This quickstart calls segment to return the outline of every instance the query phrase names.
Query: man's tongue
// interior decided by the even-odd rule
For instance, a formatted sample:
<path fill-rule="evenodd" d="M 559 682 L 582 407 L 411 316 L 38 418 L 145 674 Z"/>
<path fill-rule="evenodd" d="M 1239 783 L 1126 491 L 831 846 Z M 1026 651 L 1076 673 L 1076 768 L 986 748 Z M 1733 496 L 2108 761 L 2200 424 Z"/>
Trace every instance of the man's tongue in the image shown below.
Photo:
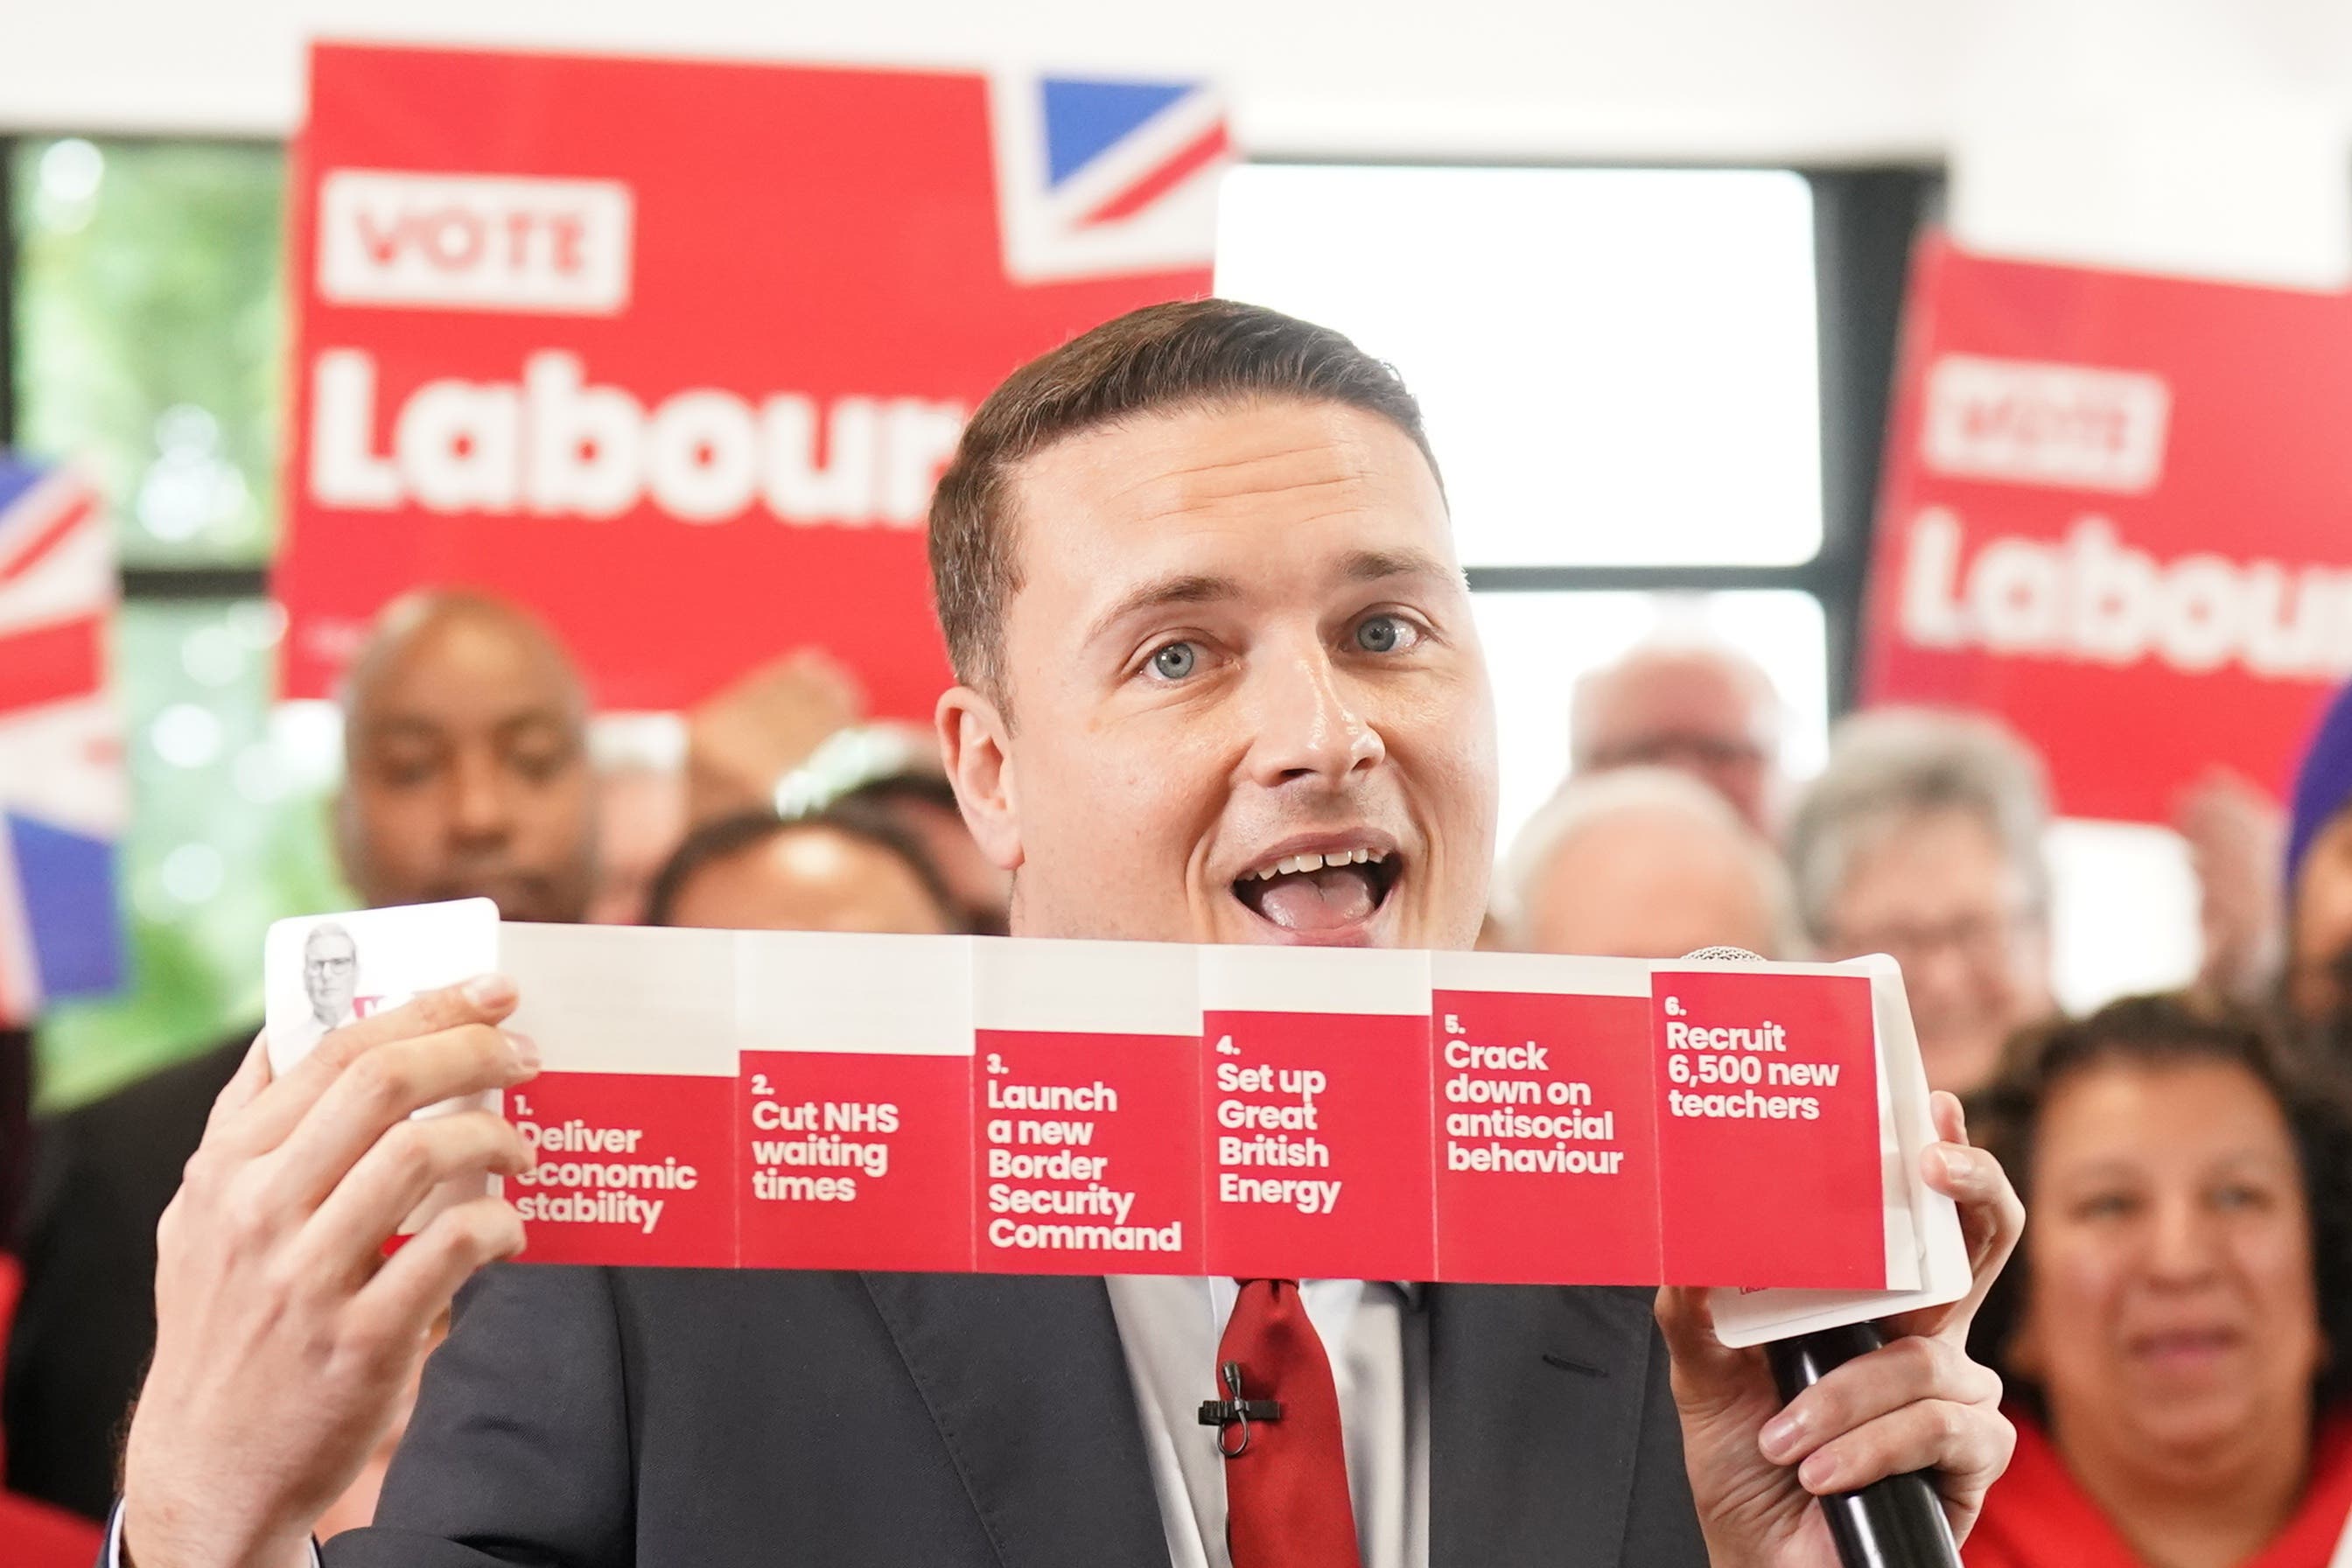
<path fill-rule="evenodd" d="M 1278 875 L 1264 884 L 1257 901 L 1258 910 L 1270 921 L 1289 931 L 1312 931 L 1338 929 L 1370 917 L 1375 906 L 1373 886 L 1365 868 L 1359 864 Z"/>

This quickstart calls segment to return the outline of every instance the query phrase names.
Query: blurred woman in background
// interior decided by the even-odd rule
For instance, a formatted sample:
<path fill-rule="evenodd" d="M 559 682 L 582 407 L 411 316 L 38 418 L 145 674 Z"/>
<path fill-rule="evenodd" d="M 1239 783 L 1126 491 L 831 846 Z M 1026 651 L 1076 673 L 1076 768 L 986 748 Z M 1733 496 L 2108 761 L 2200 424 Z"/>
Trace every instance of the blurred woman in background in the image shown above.
<path fill-rule="evenodd" d="M 2352 1122 L 2334 1089 L 2309 1078 L 2251 1017 L 2179 997 L 2123 999 L 2084 1019 L 2021 1037 L 1972 1110 L 1973 1130 L 2012 1174 L 2032 1216 L 2021 1245 L 1974 1325 L 1970 1353 L 2004 1373 L 2020 1440 L 2009 1473 L 1993 1489 L 1964 1556 L 1972 1568 L 2320 1568 L 2332 1559 L 2352 1503 L 2352 1378 L 2337 1350 L 2352 1331 Z"/>
<path fill-rule="evenodd" d="M 1789 824 L 1786 847 L 1801 921 L 1817 955 L 1829 961 L 1883 952 L 1899 960 L 1930 1086 L 1967 1095 L 1989 1079 L 2011 1034 L 2050 1015 L 2050 874 L 2042 846 L 2050 810 L 2041 760 L 2018 737 L 1993 720 L 1953 711 L 1889 707 L 1850 716 L 1832 730 L 1828 764 L 1801 795 Z"/>

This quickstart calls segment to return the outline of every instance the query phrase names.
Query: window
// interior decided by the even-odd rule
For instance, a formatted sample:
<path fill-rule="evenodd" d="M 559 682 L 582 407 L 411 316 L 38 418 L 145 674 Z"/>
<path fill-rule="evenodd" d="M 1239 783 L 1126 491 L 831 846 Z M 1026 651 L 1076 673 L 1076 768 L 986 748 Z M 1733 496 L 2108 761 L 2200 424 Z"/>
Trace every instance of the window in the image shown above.
<path fill-rule="evenodd" d="M 32 454 L 89 464 L 112 502 L 128 594 L 111 652 L 123 709 L 134 814 L 121 859 L 132 984 L 113 1000 L 54 1006 L 42 1026 L 45 1099 L 66 1104 L 254 1023 L 260 1008 L 256 957 L 265 924 L 281 913 L 339 902 L 328 862 L 318 779 L 296 780 L 269 734 L 278 616 L 264 597 L 263 571 L 277 540 L 275 472 L 281 353 L 282 151 L 265 144 L 60 139 L 3 142 L 16 265 L 5 287 L 16 426 L 0 437 Z"/>
<path fill-rule="evenodd" d="M 124 567 L 266 565 L 276 542 L 275 476 L 282 329 L 282 153 L 270 145 L 192 142 L 101 142 L 69 138 L 16 143 L 9 184 L 16 195 L 15 376 L 18 414 L 12 444 L 37 456 L 77 458 L 92 465 L 115 509 Z"/>
<path fill-rule="evenodd" d="M 1795 577 L 1820 556 L 1825 538 L 1813 194 L 1805 177 L 1788 171 L 1404 167 L 1255 164 L 1232 174 L 1221 199 L 1218 290 L 1331 324 L 1397 368 L 1421 401 L 1442 469 L 1496 688 L 1502 773 L 1498 849 L 1566 773 L 1570 699 L 1577 678 L 1661 629 L 1708 631 L 1748 650 L 1766 666 L 1790 710 L 1789 761 L 1801 773 L 1819 767 L 1832 697 L 1829 624 L 1851 625 L 1852 605 L 1826 573 Z"/>
<path fill-rule="evenodd" d="M 1265 164 L 1235 170 L 1221 195 L 1218 290 L 1335 326 L 1399 369 L 1420 400 L 1446 479 L 1465 566 L 1800 563 L 1814 557 L 1822 539 L 1812 200 L 1806 180 L 1790 172 L 1347 167 Z"/>
<path fill-rule="evenodd" d="M 1800 777 L 1818 770 L 1824 752 L 1829 705 L 1820 604 L 1809 595 L 1782 589 L 1689 595 L 1604 590 L 1477 594 L 1473 604 L 1496 698 L 1500 786 L 1497 851 L 1507 851 L 1514 833 L 1551 795 L 1568 771 L 1569 703 L 1576 678 L 1660 634 L 1706 634 L 1757 654 L 1785 704 L 1786 761 Z"/>

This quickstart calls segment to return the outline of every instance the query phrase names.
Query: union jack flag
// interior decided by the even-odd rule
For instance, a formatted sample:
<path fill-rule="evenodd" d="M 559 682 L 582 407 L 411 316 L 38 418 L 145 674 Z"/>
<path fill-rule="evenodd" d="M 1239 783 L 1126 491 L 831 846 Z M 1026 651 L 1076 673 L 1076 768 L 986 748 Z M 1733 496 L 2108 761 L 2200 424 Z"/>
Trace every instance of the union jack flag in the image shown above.
<path fill-rule="evenodd" d="M 71 469 L 36 467 L 0 453 L 0 1023 L 28 1023 L 45 999 L 109 991 L 120 984 L 123 965 L 114 875 L 116 847 L 129 817 L 119 725 L 106 690 L 106 639 L 118 590 L 107 518 L 91 486 Z"/>
<path fill-rule="evenodd" d="M 999 198 L 1007 275 L 1017 281 L 1034 282 L 1206 267 L 1213 262 L 1218 177 L 1234 156 L 1221 96 L 1202 83 L 1120 81 L 1009 75 L 995 77 L 992 88 Z"/>

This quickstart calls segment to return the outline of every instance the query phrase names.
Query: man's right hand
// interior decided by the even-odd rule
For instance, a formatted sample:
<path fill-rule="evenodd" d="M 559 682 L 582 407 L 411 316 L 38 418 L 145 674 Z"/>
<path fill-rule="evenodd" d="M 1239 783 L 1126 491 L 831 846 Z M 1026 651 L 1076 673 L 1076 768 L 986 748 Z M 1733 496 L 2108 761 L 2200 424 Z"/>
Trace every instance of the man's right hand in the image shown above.
<path fill-rule="evenodd" d="M 395 1414 L 438 1315 L 476 1268 L 521 1250 L 522 1222 L 504 1199 L 484 1196 L 444 1209 L 387 1259 L 382 1248 L 404 1218 L 442 1181 L 480 1173 L 521 1173 L 533 1158 L 516 1129 L 486 1110 L 409 1121 L 410 1112 L 444 1100 L 524 1083 L 538 1070 L 534 1047 L 496 1027 L 517 1005 L 512 982 L 493 975 L 433 993 L 331 1033 L 310 1057 L 274 1080 L 260 1040 L 215 1105 L 203 1140 L 158 1229 L 157 1343 L 126 1448 L 124 1544 L 138 1568 L 282 1568 L 303 1561 L 311 1522 L 342 1492 Z"/>

